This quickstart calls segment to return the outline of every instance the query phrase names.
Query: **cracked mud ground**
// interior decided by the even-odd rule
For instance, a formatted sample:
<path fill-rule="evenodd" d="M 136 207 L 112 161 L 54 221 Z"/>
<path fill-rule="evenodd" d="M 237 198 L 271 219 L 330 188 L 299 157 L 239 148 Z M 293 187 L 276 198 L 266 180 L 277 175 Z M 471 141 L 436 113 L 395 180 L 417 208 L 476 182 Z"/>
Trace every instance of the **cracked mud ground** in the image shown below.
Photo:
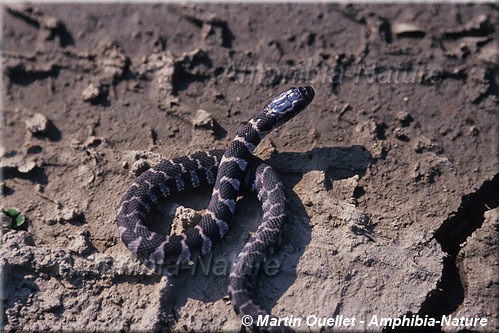
<path fill-rule="evenodd" d="M 487 326 L 433 326 L 432 332 L 494 331 L 498 329 L 498 187 L 498 7 L 492 4 L 368 5 L 319 4 L 299 5 L 255 5 L 51 4 L 3 6 L 2 66 L 3 144 L 1 155 L 3 207 L 15 207 L 29 220 L 16 230 L 4 215 L 0 266 L 2 270 L 3 327 L 8 331 L 57 331 L 64 330 L 107 331 L 237 331 L 241 326 L 227 298 L 228 268 L 252 230 L 256 228 L 260 214 L 258 202 L 252 197 L 239 200 L 234 227 L 212 255 L 170 278 L 153 275 L 132 256 L 118 237 L 114 220 L 119 200 L 136 175 L 161 159 L 226 146 L 239 128 L 272 96 L 292 85 L 313 85 L 317 96 L 308 109 L 268 137 L 258 151 L 278 171 L 286 187 L 291 218 L 281 247 L 272 258 L 280 264 L 277 274 L 261 274 L 258 297 L 263 306 L 279 317 L 354 317 L 366 322 L 352 327 L 325 327 L 322 331 L 391 331 L 387 325 L 368 325 L 372 317 L 399 318 L 416 314 L 430 319 L 446 315 L 487 318 Z M 185 194 L 160 208 L 156 218 L 168 222 L 179 205 L 202 210 L 209 198 L 209 192 Z M 319 331 L 318 326 L 297 329 Z"/>

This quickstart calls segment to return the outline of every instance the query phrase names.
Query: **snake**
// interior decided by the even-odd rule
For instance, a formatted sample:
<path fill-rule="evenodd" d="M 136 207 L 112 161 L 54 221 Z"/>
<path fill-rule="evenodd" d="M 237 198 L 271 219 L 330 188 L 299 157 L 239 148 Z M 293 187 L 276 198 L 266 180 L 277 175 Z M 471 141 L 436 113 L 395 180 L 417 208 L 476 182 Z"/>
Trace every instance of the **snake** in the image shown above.
<path fill-rule="evenodd" d="M 116 219 L 119 234 L 125 245 L 145 266 L 159 274 L 170 275 L 171 264 L 185 264 L 207 254 L 219 243 L 226 234 L 233 221 L 237 197 L 249 192 L 256 194 L 263 212 L 260 224 L 236 258 L 229 276 L 228 288 L 230 301 L 237 315 L 241 318 L 250 316 L 249 329 L 255 331 L 287 330 L 288 326 L 282 327 L 257 327 L 258 316 L 271 315 L 257 303 L 256 296 L 255 269 L 270 256 L 281 241 L 282 230 L 288 219 L 284 187 L 276 172 L 259 158 L 253 155 L 255 148 L 271 131 L 285 123 L 307 107 L 314 98 L 315 92 L 311 86 L 292 87 L 276 96 L 257 112 L 237 134 L 225 150 L 213 150 L 200 152 L 163 161 L 139 175 L 130 186 L 121 199 Z M 211 200 L 200 221 L 195 227 L 180 235 L 168 235 L 153 231 L 148 227 L 151 210 L 163 200 L 178 193 L 191 189 L 198 189 L 213 186 Z"/>

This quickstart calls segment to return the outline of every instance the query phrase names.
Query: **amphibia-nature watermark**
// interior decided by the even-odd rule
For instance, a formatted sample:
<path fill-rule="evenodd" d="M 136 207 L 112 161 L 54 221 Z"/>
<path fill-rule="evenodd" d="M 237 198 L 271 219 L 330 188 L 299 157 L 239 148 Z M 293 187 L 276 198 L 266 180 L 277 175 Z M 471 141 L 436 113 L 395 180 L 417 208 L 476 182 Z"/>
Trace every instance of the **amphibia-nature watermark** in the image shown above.
<path fill-rule="evenodd" d="M 234 260 L 225 256 L 215 256 L 210 253 L 185 264 L 178 264 L 174 262 L 165 266 L 163 270 L 167 275 L 177 275 L 181 272 L 190 271 L 191 275 L 195 275 L 195 273 L 201 271 L 203 275 L 227 276 L 229 275 L 234 264 Z M 282 263 L 276 258 L 268 258 L 259 264 L 247 267 L 242 273 L 242 275 L 249 275 L 254 276 L 260 273 L 271 276 L 275 275 L 278 273 Z"/>
<path fill-rule="evenodd" d="M 375 63 L 369 65 L 362 62 L 351 65 L 340 65 L 332 67 L 327 65 L 313 65 L 310 61 L 308 64 L 284 66 L 274 65 L 268 65 L 261 63 L 254 66 L 238 65 L 233 62 L 229 62 L 225 67 L 223 73 L 219 76 L 219 80 L 222 81 L 227 79 L 240 84 L 256 84 L 270 85 L 278 83 L 297 84 L 312 84 L 316 83 L 329 84 L 340 84 L 347 81 L 357 84 L 364 81 L 370 84 L 436 84 L 442 81 L 444 72 L 443 68 L 436 66 L 425 66 L 419 65 L 415 67 L 401 64 L 379 65 Z"/>

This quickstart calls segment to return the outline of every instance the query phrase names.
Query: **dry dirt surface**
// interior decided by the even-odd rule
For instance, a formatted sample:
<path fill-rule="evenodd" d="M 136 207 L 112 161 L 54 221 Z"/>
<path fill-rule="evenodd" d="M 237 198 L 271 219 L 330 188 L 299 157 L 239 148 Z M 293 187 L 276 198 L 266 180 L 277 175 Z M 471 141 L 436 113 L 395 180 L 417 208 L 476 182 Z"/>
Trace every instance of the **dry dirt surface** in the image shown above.
<path fill-rule="evenodd" d="M 277 170 L 286 187 L 290 217 L 282 243 L 258 277 L 258 301 L 268 310 L 291 323 L 296 331 L 397 332 L 426 325 L 426 332 L 487 332 L 499 329 L 498 196 L 498 4 L 353 5 L 341 4 L 22 4 L 10 3 L 2 6 L 2 60 L 3 144 L 1 153 L 2 189 L 2 326 L 5 331 L 236 331 L 242 327 L 228 299 L 227 282 L 231 263 L 259 222 L 261 207 L 254 197 L 239 199 L 234 224 L 225 239 L 210 255 L 183 267 L 170 277 L 155 275 L 134 258 L 119 238 L 115 221 L 119 200 L 136 176 L 159 160 L 226 146 L 246 121 L 273 96 L 293 85 L 313 85 L 317 95 L 308 109 L 270 135 L 258 148 L 258 154 Z M 173 198 L 154 214 L 156 221 L 179 221 L 204 208 L 211 194 L 209 190 Z"/>

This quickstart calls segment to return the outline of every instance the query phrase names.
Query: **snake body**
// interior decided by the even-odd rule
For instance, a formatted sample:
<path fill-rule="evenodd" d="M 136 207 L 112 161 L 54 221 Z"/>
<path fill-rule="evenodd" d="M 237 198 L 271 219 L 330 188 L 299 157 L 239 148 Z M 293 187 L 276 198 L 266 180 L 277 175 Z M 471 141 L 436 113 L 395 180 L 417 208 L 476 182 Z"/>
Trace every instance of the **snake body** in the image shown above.
<path fill-rule="evenodd" d="M 263 215 L 261 224 L 237 257 L 229 277 L 229 296 L 236 313 L 241 317 L 250 315 L 256 324 L 258 315 L 269 314 L 255 302 L 254 268 L 261 264 L 279 242 L 282 229 L 287 220 L 286 201 L 282 184 L 274 170 L 253 155 L 254 149 L 268 133 L 293 117 L 305 108 L 314 98 L 314 90 L 310 87 L 293 87 L 278 95 L 256 114 L 236 136 L 226 150 L 215 150 L 197 153 L 164 161 L 141 174 L 128 189 L 120 202 L 117 218 L 118 230 L 123 241 L 131 252 L 137 256 L 147 267 L 160 274 L 167 274 L 172 262 L 178 264 L 186 263 L 208 253 L 225 235 L 232 221 L 236 204 L 236 198 L 244 189 L 254 192 L 262 204 Z M 183 235 L 165 235 L 151 231 L 147 226 L 148 213 L 161 200 L 182 191 L 193 188 L 197 188 L 213 185 L 212 197 L 207 209 L 198 225 Z M 255 331 L 259 328 L 252 326 Z"/>

